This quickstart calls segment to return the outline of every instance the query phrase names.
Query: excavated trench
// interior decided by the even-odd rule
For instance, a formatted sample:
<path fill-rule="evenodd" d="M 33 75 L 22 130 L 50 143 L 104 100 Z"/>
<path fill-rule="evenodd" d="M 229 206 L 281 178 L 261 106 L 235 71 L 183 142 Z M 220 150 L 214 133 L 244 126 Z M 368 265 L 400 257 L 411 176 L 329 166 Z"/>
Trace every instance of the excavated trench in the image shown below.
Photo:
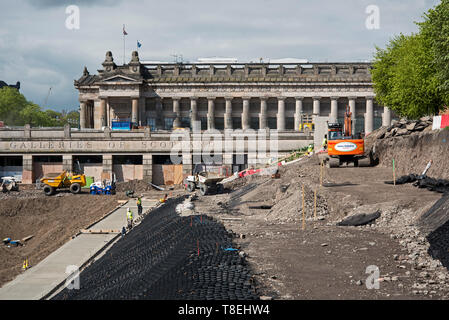
<path fill-rule="evenodd" d="M 238 251 L 232 248 L 233 235 L 226 230 L 222 224 L 205 215 L 183 217 L 176 215 L 175 208 L 184 198 L 169 200 L 165 205 L 151 212 L 144 220 L 121 239 L 103 256 L 80 273 L 80 289 L 64 289 L 53 298 L 57 300 L 74 299 L 88 300 L 117 299 L 151 299 L 160 300 L 165 299 L 222 300 L 233 299 L 246 300 L 259 299 L 252 278 L 252 273 L 244 258 L 240 256 Z"/>

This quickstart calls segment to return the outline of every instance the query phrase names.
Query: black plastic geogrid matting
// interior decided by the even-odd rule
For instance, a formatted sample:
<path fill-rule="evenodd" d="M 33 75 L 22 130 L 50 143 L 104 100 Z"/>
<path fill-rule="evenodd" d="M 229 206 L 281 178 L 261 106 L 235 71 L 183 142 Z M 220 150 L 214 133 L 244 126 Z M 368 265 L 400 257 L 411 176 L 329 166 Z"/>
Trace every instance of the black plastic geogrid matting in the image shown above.
<path fill-rule="evenodd" d="M 71 299 L 196 299 L 200 300 L 243 299 L 258 299 L 251 277 L 250 270 L 244 259 L 239 256 L 238 251 L 223 250 L 232 246 L 232 235 L 226 231 L 222 224 L 206 216 L 179 217 L 175 212 L 175 207 L 184 199 L 173 199 L 153 211 L 137 226 L 110 248 L 105 255 L 81 272 L 80 277 L 80 289 L 65 289 L 53 298 L 58 300 Z"/>

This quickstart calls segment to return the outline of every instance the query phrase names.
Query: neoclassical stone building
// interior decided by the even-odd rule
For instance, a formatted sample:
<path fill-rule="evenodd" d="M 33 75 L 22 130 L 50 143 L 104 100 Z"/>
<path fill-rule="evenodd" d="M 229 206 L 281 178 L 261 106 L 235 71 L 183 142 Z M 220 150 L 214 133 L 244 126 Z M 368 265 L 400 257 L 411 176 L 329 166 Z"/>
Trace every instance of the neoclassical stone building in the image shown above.
<path fill-rule="evenodd" d="M 76 170 L 98 179 L 110 178 L 114 173 L 118 180 L 144 179 L 159 184 L 179 183 L 182 176 L 191 173 L 195 163 L 207 161 L 232 173 L 252 165 L 261 165 L 313 142 L 313 136 L 297 131 L 302 116 L 320 116 L 319 120 L 342 121 L 347 105 L 355 116 L 354 128 L 356 132 L 369 133 L 379 126 L 390 124 L 392 116 L 389 109 L 375 103 L 369 63 L 307 63 L 301 64 L 231 63 L 148 64 L 140 61 L 137 52 L 133 52 L 131 62 L 120 66 L 115 63 L 111 52 L 107 52 L 101 70 L 91 75 L 85 67 L 83 74 L 74 84 L 79 93 L 80 109 L 80 128 L 30 128 L 0 128 L 0 176 L 16 176 L 25 183 L 36 182 L 43 174 L 65 170 Z M 112 120 L 126 120 L 134 122 L 139 128 L 129 131 L 111 130 Z M 207 154 L 213 154 L 213 160 L 205 159 Z M 172 159 L 173 154 L 179 155 L 177 162 Z M 179 127 L 191 129 L 172 130 Z M 180 131 L 183 137 L 175 136 Z"/>
<path fill-rule="evenodd" d="M 111 52 L 107 52 L 102 68 L 96 75 L 91 75 L 85 67 L 82 77 L 75 81 L 75 86 L 79 91 L 81 118 L 81 128 L 95 128 L 110 127 L 112 119 L 128 119 L 141 126 L 148 126 L 153 130 L 170 130 L 175 127 L 186 127 L 195 128 L 195 123 L 201 126 L 200 130 L 215 129 L 261 129 L 268 128 L 280 131 L 298 130 L 301 114 L 328 116 L 334 121 L 343 119 L 346 106 L 349 105 L 355 119 L 355 131 L 368 134 L 376 128 L 391 123 L 391 113 L 388 108 L 378 106 L 374 100 L 369 63 L 337 63 L 273 64 L 256 63 L 244 64 L 240 63 L 230 64 L 147 64 L 140 62 L 137 52 L 133 52 L 131 62 L 121 66 L 116 65 Z"/>

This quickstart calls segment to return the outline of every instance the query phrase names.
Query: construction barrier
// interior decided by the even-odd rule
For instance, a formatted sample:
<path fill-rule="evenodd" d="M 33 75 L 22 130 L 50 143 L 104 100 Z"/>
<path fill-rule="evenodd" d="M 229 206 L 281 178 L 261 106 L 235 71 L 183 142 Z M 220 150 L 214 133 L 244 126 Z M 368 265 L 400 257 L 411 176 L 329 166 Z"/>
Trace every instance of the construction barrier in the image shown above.
<path fill-rule="evenodd" d="M 433 121 L 432 130 L 441 129 L 442 129 L 449 126 L 449 115 L 442 115 L 440 116 L 435 116 L 433 117 Z"/>

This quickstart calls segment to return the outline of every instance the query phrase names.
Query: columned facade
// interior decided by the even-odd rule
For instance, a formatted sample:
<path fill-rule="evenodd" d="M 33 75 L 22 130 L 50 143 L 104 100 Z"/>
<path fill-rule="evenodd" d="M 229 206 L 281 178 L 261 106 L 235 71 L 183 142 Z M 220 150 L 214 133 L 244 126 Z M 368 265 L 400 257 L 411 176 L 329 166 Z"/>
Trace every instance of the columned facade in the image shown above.
<path fill-rule="evenodd" d="M 113 120 L 120 121 L 125 119 L 141 126 L 151 127 L 151 131 L 160 130 L 169 131 L 175 128 L 187 127 L 191 130 L 234 129 L 276 129 L 282 131 L 298 131 L 303 116 L 313 116 L 328 117 L 331 122 L 340 121 L 344 118 L 345 106 L 349 106 L 353 121 L 353 132 L 368 134 L 381 125 L 390 124 L 393 116 L 387 107 L 377 105 L 374 98 L 369 63 L 318 63 L 307 66 L 300 64 L 284 64 L 280 67 L 276 66 L 256 64 L 218 64 L 204 65 L 200 68 L 194 64 L 181 70 L 177 64 L 154 65 L 141 63 L 136 52 L 132 53 L 132 58 L 128 65 L 118 66 L 113 62 L 112 53 L 108 52 L 98 75 L 92 75 L 85 69 L 81 78 L 74 83 L 79 92 L 81 129 L 89 128 L 98 129 L 110 126 Z"/>
<path fill-rule="evenodd" d="M 277 129 L 281 131 L 285 130 L 285 97 L 278 97 L 278 104 L 277 123 Z"/>
<path fill-rule="evenodd" d="M 294 126 L 294 130 L 298 130 L 301 122 L 301 116 L 303 113 L 303 97 L 296 97 L 295 100 L 295 107 Z"/>
<path fill-rule="evenodd" d="M 368 134 L 372 132 L 373 131 L 374 123 L 374 115 L 373 102 L 374 98 L 372 97 L 367 97 L 366 100 L 366 105 L 365 124 L 365 134 Z"/>
<path fill-rule="evenodd" d="M 320 103 L 321 97 L 313 97 L 313 115 L 320 115 Z"/>
<path fill-rule="evenodd" d="M 232 97 L 225 97 L 225 107 L 224 124 L 224 128 L 227 130 L 233 129 L 232 118 Z"/>
<path fill-rule="evenodd" d="M 243 108 L 241 121 L 242 123 L 242 129 L 245 130 L 249 129 L 250 127 L 250 117 L 249 113 L 250 103 L 250 98 L 248 97 L 243 97 Z"/>
<path fill-rule="evenodd" d="M 261 97 L 260 100 L 260 105 L 259 124 L 259 128 L 262 129 L 266 129 L 268 125 L 267 122 L 267 98 L 265 97 Z"/>
<path fill-rule="evenodd" d="M 210 130 L 214 130 L 215 128 L 215 98 L 213 97 L 209 97 L 207 98 L 208 102 L 207 123 L 207 129 Z"/>

